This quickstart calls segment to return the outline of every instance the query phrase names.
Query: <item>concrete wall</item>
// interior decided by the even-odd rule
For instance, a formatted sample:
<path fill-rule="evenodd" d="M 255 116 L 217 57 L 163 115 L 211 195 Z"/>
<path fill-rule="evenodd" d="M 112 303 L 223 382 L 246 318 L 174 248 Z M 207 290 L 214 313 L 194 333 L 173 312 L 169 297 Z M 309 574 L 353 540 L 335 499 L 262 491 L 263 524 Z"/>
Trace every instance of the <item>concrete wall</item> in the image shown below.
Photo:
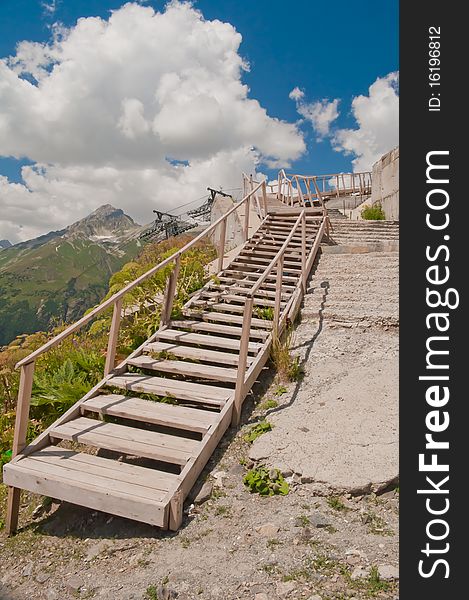
<path fill-rule="evenodd" d="M 399 147 L 397 147 L 386 154 L 382 156 L 380 160 L 375 163 L 372 168 L 372 191 L 371 200 L 372 204 L 379 202 L 382 206 L 387 219 L 392 220 L 399 220 Z"/>

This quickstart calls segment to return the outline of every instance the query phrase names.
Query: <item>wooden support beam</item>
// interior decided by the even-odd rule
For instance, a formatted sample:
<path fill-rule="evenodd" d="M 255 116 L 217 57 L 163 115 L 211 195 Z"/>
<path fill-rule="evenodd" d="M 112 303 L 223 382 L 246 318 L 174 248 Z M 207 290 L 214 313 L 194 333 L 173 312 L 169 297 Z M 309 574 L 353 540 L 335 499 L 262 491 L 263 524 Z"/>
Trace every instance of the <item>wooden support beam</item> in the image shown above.
<path fill-rule="evenodd" d="M 174 494 L 170 502 L 169 507 L 169 521 L 168 526 L 169 530 L 173 531 L 177 531 L 182 524 L 183 516 L 183 491 L 178 489 Z"/>
<path fill-rule="evenodd" d="M 104 376 L 107 376 L 114 369 L 117 346 L 119 332 L 122 312 L 123 298 L 121 297 L 115 301 L 114 307 L 110 331 L 106 356 L 106 359 L 104 371 Z"/>
<path fill-rule="evenodd" d="M 227 219 L 225 219 L 221 222 L 220 237 L 218 249 L 218 264 L 217 271 L 220 272 L 223 270 L 224 256 L 225 247 L 226 233 L 227 223 Z"/>
<path fill-rule="evenodd" d="M 306 265 L 307 254 L 306 253 L 306 221 L 305 214 L 303 211 L 302 220 L 302 245 L 301 254 L 302 276 L 302 281 L 303 293 L 307 292 L 306 291 L 307 276 Z"/>
<path fill-rule="evenodd" d="M 253 297 L 246 297 L 245 310 L 240 345 L 240 349 L 238 367 L 234 400 L 232 418 L 232 425 L 236 427 L 239 423 L 241 415 L 242 405 L 245 395 L 245 385 L 246 369 L 250 334 L 253 306 Z"/>
<path fill-rule="evenodd" d="M 26 364 L 21 367 L 15 426 L 12 453 L 12 458 L 18 455 L 23 450 L 26 445 L 27 430 L 28 426 L 31 395 L 32 390 L 35 362 L 33 361 Z M 17 528 L 20 502 L 20 489 L 12 487 L 10 487 L 8 493 L 6 522 L 5 526 L 7 535 L 11 535 L 15 533 Z"/>
<path fill-rule="evenodd" d="M 164 327 L 168 325 L 171 319 L 171 315 L 174 299 L 176 292 L 176 287 L 180 266 L 180 255 L 177 255 L 173 269 L 169 276 L 164 298 L 163 302 L 162 311 L 160 322 L 160 327 Z"/>
<path fill-rule="evenodd" d="M 280 316 L 281 309 L 282 289 L 282 277 L 284 261 L 284 252 L 279 258 L 277 264 L 277 271 L 278 275 L 276 281 L 275 302 L 274 309 L 273 330 L 275 336 L 278 336 L 278 328 Z"/>
<path fill-rule="evenodd" d="M 242 237 L 244 237 L 243 241 L 245 242 L 248 240 L 249 236 L 249 227 L 250 209 L 251 197 L 249 197 L 246 202 L 245 205 L 244 226 L 244 231 L 243 229 L 244 236 Z"/>

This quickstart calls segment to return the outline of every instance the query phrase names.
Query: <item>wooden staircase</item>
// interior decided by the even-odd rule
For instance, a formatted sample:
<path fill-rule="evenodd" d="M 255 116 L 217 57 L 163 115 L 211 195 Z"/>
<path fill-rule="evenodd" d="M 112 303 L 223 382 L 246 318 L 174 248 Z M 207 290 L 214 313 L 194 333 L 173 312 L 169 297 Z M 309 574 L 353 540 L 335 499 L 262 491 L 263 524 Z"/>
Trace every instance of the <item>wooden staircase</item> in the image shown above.
<path fill-rule="evenodd" d="M 176 320 L 170 318 L 181 253 L 217 226 L 226 229 L 226 219 L 239 203 L 205 232 L 177 253 L 141 277 L 148 277 L 173 260 L 174 269 L 169 277 L 159 330 L 121 364 L 114 366 L 123 294 L 134 286 L 134 282 L 20 363 L 21 379 L 13 460 L 4 467 L 4 482 L 10 486 L 7 519 L 8 533 L 16 531 L 20 488 L 94 509 L 174 530 L 181 525 L 183 502 L 228 427 L 239 422 L 242 404 L 268 359 L 273 336 L 280 334 L 299 309 L 308 275 L 327 225 L 327 217 L 324 210 L 294 208 L 280 214 L 265 212 L 260 228 L 247 240 L 234 260 L 223 266 L 224 236 L 220 243 L 219 273 L 191 298 L 184 308 L 184 318 Z M 110 306 L 114 307 L 104 379 L 32 443 L 24 447 L 35 358 Z M 260 189 L 265 194 L 265 182 L 251 190 L 241 203 L 249 203 Z M 61 447 L 61 441 L 74 442 L 73 449 Z"/>

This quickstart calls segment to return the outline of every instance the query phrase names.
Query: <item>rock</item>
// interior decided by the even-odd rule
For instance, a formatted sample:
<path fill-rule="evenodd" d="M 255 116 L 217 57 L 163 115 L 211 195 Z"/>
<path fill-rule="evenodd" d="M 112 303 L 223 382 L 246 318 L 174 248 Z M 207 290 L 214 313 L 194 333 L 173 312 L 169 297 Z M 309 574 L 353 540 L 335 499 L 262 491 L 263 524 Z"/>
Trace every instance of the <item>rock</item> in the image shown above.
<path fill-rule="evenodd" d="M 218 487 L 224 487 L 224 480 L 227 476 L 227 473 L 224 471 L 218 471 L 212 474 L 212 475 L 215 480 L 215 485 Z"/>
<path fill-rule="evenodd" d="M 296 586 L 295 582 L 291 581 L 286 581 L 288 582 L 279 582 L 277 585 L 276 589 L 277 595 L 281 598 L 285 598 L 289 595 L 295 590 Z"/>
<path fill-rule="evenodd" d="M 243 465 L 239 464 L 234 464 L 229 470 L 230 474 L 237 476 L 243 476 L 245 472 L 245 469 Z"/>
<path fill-rule="evenodd" d="M 93 544 L 89 547 L 86 555 L 84 559 L 85 562 L 89 562 L 96 558 L 97 556 L 107 548 L 108 544 L 107 540 L 102 540 Z"/>
<path fill-rule="evenodd" d="M 331 519 L 321 513 L 317 512 L 315 512 L 310 515 L 308 515 L 308 516 L 311 526 L 318 528 L 323 528 L 327 527 L 331 525 Z"/>
<path fill-rule="evenodd" d="M 390 580 L 399 579 L 399 570 L 396 566 L 383 564 L 378 566 L 378 573 L 380 578 L 384 580 Z"/>
<path fill-rule="evenodd" d="M 46 600 L 59 600 L 59 596 L 58 592 L 54 589 L 50 589 L 46 591 Z"/>
<path fill-rule="evenodd" d="M 75 593 L 79 592 L 83 584 L 82 580 L 77 576 L 71 576 L 66 582 L 66 586 L 69 591 L 73 593 Z"/>
<path fill-rule="evenodd" d="M 301 532 L 300 535 L 300 539 L 303 541 L 309 541 L 313 536 L 313 534 L 310 528 L 308 527 L 303 527 Z"/>
<path fill-rule="evenodd" d="M 357 564 L 357 562 L 364 562 L 362 561 L 368 562 L 368 557 L 366 553 L 360 550 L 351 548 L 353 549 L 347 549 L 345 552 L 346 559 L 349 565 L 350 564 Z M 356 561 L 352 561 L 351 558 L 356 558 Z"/>
<path fill-rule="evenodd" d="M 212 493 L 213 489 L 213 484 L 210 482 L 205 482 L 196 496 L 194 500 L 194 504 L 202 504 L 211 498 Z"/>
<path fill-rule="evenodd" d="M 395 491 L 393 490 L 386 492 L 380 495 L 380 498 L 385 499 L 393 499 L 395 496 Z"/>
<path fill-rule="evenodd" d="M 309 600 L 322 600 L 321 596 L 320 596 L 316 594 L 313 595 L 306 599 Z"/>
<path fill-rule="evenodd" d="M 49 574 L 45 572 L 39 572 L 35 577 L 36 582 L 40 583 L 41 584 L 45 583 L 50 578 L 50 574 Z"/>
<path fill-rule="evenodd" d="M 371 482 L 364 485 L 355 487 L 355 488 L 349 490 L 350 495 L 353 496 L 362 496 L 370 493 L 371 491 L 372 486 Z"/>
<path fill-rule="evenodd" d="M 370 573 L 370 569 L 369 568 L 365 568 L 361 566 L 356 566 L 351 575 L 351 580 L 355 581 L 359 579 L 366 578 L 368 577 Z"/>
<path fill-rule="evenodd" d="M 267 594 L 262 592 L 263 593 L 256 593 L 255 596 L 255 600 L 269 600 L 269 598 Z"/>
<path fill-rule="evenodd" d="M 314 478 L 310 476 L 308 476 L 302 475 L 300 479 L 301 484 L 305 484 L 312 483 L 314 482 Z"/>
<path fill-rule="evenodd" d="M 158 600 L 172 600 L 176 598 L 177 598 L 178 594 L 174 589 L 165 585 L 160 585 L 157 589 L 157 596 Z"/>
<path fill-rule="evenodd" d="M 33 563 L 28 563 L 23 569 L 21 573 L 23 577 L 29 577 L 32 575 L 33 569 Z"/>
<path fill-rule="evenodd" d="M 272 523 L 266 523 L 258 527 L 256 527 L 256 530 L 261 536 L 271 538 L 275 536 L 278 532 L 280 528 L 276 525 Z"/>

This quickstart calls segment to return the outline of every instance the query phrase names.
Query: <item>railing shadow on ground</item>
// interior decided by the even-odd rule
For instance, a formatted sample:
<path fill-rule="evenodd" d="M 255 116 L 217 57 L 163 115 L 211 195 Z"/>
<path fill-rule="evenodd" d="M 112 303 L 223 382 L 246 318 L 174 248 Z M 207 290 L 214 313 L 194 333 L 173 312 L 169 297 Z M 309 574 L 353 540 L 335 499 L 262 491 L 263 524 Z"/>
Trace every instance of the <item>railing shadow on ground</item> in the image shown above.
<path fill-rule="evenodd" d="M 323 314 L 330 286 L 330 282 L 326 280 L 321 283 L 320 286 L 324 291 L 322 297 L 318 313 L 319 317 L 318 327 L 311 339 L 295 347 L 295 349 L 306 348 L 305 354 L 299 365 L 303 367 L 308 362 L 310 355 L 314 348 L 315 344 L 323 329 L 323 321 L 324 319 Z M 269 409 L 266 413 L 267 416 L 272 414 L 279 413 L 287 408 L 291 407 L 295 402 L 302 384 L 303 378 L 303 376 L 295 382 L 295 386 L 293 392 L 289 401 L 275 408 Z M 313 294 L 315 290 L 314 287 L 312 290 Z"/>

